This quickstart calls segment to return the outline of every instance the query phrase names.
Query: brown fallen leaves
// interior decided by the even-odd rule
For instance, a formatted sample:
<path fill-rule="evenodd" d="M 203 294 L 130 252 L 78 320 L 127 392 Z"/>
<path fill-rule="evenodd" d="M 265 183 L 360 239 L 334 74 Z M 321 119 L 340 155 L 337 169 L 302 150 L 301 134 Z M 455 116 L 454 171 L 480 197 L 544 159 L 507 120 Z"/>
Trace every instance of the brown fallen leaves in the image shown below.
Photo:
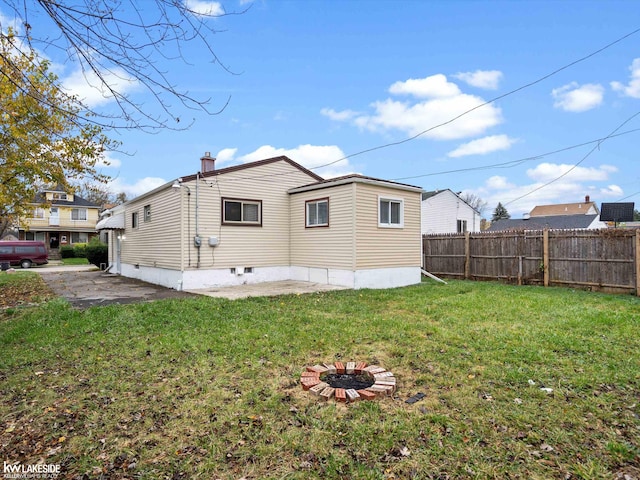
<path fill-rule="evenodd" d="M 4 309 L 12 307 L 30 305 L 37 305 L 56 296 L 39 275 L 24 275 L 20 273 L 14 273 L 0 272 L 0 309 Z"/>

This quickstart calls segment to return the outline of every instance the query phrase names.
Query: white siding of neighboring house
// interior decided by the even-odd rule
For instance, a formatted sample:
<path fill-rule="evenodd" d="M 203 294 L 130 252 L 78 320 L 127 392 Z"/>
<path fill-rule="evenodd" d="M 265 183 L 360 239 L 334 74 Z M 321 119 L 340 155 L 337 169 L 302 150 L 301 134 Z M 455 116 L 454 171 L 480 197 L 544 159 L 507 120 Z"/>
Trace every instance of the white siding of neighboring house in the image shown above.
<path fill-rule="evenodd" d="M 443 191 L 421 202 L 422 217 L 421 234 L 454 233 L 458 233 L 458 220 L 467 220 L 467 231 L 473 232 L 480 231 L 480 215 L 470 206 L 450 190 L 443 190 Z"/>

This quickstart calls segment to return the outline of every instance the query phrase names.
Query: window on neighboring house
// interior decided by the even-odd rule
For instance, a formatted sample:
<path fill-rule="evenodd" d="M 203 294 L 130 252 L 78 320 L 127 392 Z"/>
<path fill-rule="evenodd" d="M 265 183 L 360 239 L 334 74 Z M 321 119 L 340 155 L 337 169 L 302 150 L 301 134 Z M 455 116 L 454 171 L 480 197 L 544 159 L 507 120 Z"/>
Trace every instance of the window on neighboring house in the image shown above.
<path fill-rule="evenodd" d="M 262 207 L 262 201 L 258 200 L 233 199 L 223 198 L 222 201 L 223 204 L 222 209 L 223 214 L 222 223 L 225 224 L 242 225 L 261 226 L 262 222 L 262 215 L 261 211 Z"/>
<path fill-rule="evenodd" d="M 137 228 L 138 226 L 138 212 L 133 212 L 131 218 L 132 228 Z"/>
<path fill-rule="evenodd" d="M 85 232 L 71 232 L 71 242 L 72 244 L 81 243 L 87 243 L 88 241 L 88 234 Z"/>
<path fill-rule="evenodd" d="M 150 222 L 151 220 L 151 207 L 150 205 L 146 205 L 145 207 L 144 205 L 144 210 L 143 214 L 144 222 Z"/>
<path fill-rule="evenodd" d="M 457 232 L 460 233 L 465 233 L 467 230 L 467 220 L 457 220 Z"/>
<path fill-rule="evenodd" d="M 86 221 L 87 219 L 87 209 L 86 209 L 75 208 L 71 210 L 71 220 L 78 221 Z"/>
<path fill-rule="evenodd" d="M 25 240 L 45 241 L 45 232 L 37 232 L 27 231 L 29 232 L 25 232 Z"/>
<path fill-rule="evenodd" d="M 45 211 L 43 208 L 37 207 L 33 209 L 33 214 L 32 218 L 37 219 L 44 219 L 45 217 Z"/>
<path fill-rule="evenodd" d="M 403 199 L 398 199 L 379 197 L 379 227 L 390 227 L 399 228 L 403 227 Z"/>
<path fill-rule="evenodd" d="M 312 200 L 306 202 L 306 227 L 314 227 L 329 226 L 329 199 L 327 198 Z"/>
<path fill-rule="evenodd" d="M 53 195 L 53 199 L 56 200 L 67 200 L 67 194 L 65 193 L 54 192 Z"/>

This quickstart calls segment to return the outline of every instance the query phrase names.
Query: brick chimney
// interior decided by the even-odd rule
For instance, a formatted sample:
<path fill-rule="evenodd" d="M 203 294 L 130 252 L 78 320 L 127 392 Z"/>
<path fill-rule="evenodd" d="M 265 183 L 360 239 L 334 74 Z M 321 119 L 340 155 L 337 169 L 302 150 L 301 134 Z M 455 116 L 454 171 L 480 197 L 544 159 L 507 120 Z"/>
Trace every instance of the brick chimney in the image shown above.
<path fill-rule="evenodd" d="M 201 173 L 205 173 L 210 172 L 215 170 L 215 163 L 216 159 L 215 158 L 210 156 L 210 152 L 205 152 L 205 154 L 201 159 Z"/>
<path fill-rule="evenodd" d="M 590 197 L 591 196 L 587 195 L 585 197 L 585 203 L 589 203 L 590 201 Z"/>

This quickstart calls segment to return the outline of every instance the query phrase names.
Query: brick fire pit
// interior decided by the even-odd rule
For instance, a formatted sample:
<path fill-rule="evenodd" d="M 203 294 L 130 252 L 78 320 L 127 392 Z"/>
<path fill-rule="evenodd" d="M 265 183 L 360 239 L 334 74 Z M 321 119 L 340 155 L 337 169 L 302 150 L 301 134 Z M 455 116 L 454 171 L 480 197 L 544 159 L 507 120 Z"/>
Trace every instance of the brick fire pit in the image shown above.
<path fill-rule="evenodd" d="M 336 362 L 332 364 L 327 364 L 308 366 L 301 375 L 300 379 L 303 389 L 325 401 L 335 398 L 339 402 L 352 402 L 360 400 L 371 400 L 381 397 L 392 395 L 396 390 L 396 379 L 393 373 L 377 365 L 369 365 L 365 362 Z"/>

